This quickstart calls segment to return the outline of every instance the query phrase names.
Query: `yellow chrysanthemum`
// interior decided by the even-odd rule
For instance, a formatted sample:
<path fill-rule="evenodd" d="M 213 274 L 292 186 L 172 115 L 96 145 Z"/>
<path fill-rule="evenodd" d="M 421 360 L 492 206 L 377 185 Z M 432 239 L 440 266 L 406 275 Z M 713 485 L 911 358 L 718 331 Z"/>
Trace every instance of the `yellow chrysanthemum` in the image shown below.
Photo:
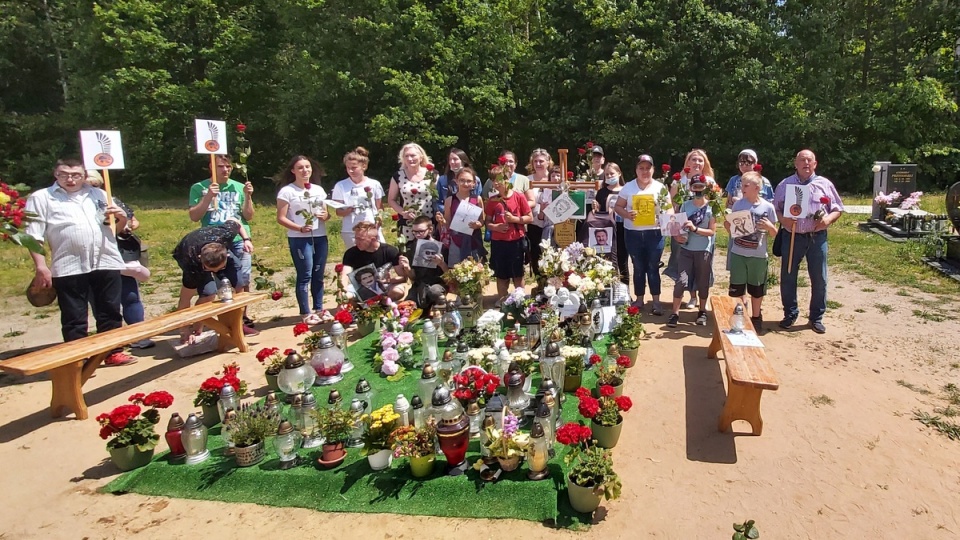
<path fill-rule="evenodd" d="M 11 200 L 10 196 L 0 191 L 0 205 L 4 205 L 10 202 Z"/>

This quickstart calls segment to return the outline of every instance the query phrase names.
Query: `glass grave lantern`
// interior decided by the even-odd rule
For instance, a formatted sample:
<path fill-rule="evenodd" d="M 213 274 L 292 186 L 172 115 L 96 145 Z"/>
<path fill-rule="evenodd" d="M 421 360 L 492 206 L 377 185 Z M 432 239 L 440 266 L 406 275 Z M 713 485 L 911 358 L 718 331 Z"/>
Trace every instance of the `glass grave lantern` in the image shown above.
<path fill-rule="evenodd" d="M 454 373 L 458 373 L 463 370 L 464 367 L 468 365 L 469 361 L 468 357 L 470 348 L 464 341 L 458 341 L 453 357 L 453 369 Z"/>
<path fill-rule="evenodd" d="M 197 417 L 195 413 L 190 413 L 184 425 L 181 436 L 181 441 L 186 452 L 185 463 L 189 465 L 201 463 L 210 457 L 210 453 L 207 448 L 208 430 Z"/>
<path fill-rule="evenodd" d="M 536 351 L 538 352 L 541 346 L 541 334 L 542 322 L 540 313 L 535 311 L 527 317 L 525 326 L 526 330 L 526 337 L 527 343 L 531 351 Z"/>
<path fill-rule="evenodd" d="M 448 465 L 448 474 L 454 476 L 462 474 L 467 468 L 466 457 L 470 436 L 469 420 L 458 400 L 452 398 L 450 390 L 443 386 L 439 386 L 433 390 L 431 401 L 432 405 L 429 414 L 437 421 L 437 436 L 440 448 L 446 458 Z"/>
<path fill-rule="evenodd" d="M 272 390 L 267 393 L 265 400 L 265 412 L 268 414 L 273 414 L 280 417 L 281 411 L 281 407 L 279 402 L 275 393 Z"/>
<path fill-rule="evenodd" d="M 240 400 L 236 393 L 235 389 L 228 383 L 223 385 L 219 394 L 219 399 L 217 403 L 217 407 L 219 415 L 221 421 L 225 421 L 226 415 L 226 411 L 231 410 L 239 410 L 240 406 Z"/>
<path fill-rule="evenodd" d="M 235 291 L 229 279 L 223 277 L 219 282 L 217 293 L 218 300 L 223 303 L 233 302 Z"/>
<path fill-rule="evenodd" d="M 423 353 L 423 360 L 424 364 L 436 364 L 439 358 L 438 349 L 438 331 L 431 320 L 426 320 L 423 325 L 423 329 L 421 335 L 421 341 Z"/>
<path fill-rule="evenodd" d="M 493 417 L 496 429 L 502 429 L 503 410 L 506 405 L 506 402 L 502 394 L 496 393 L 487 400 L 485 409 L 485 413 Z"/>
<path fill-rule="evenodd" d="M 507 400 L 509 408 L 519 417 L 522 426 L 525 418 L 523 411 L 530 406 L 530 396 L 523 389 L 526 376 L 517 362 L 511 362 L 503 380 L 507 388 Z"/>
<path fill-rule="evenodd" d="M 346 331 L 343 325 L 339 322 L 334 322 L 331 327 L 330 333 L 329 334 L 334 344 L 344 355 L 344 360 L 340 372 L 341 374 L 351 371 L 354 367 L 346 353 L 347 351 L 347 346 Z"/>
<path fill-rule="evenodd" d="M 349 411 L 353 420 L 353 428 L 344 446 L 354 448 L 358 448 L 363 446 L 362 438 L 365 428 L 362 418 L 366 404 L 359 399 L 354 398 L 351 402 Z"/>
<path fill-rule="evenodd" d="M 274 447 L 278 455 L 280 461 L 279 468 L 285 470 L 292 468 L 297 465 L 298 459 L 297 450 L 299 449 L 302 437 L 300 431 L 294 428 L 288 420 L 284 420 L 279 424 L 276 436 L 273 441 Z"/>
<path fill-rule="evenodd" d="M 426 424 L 425 422 L 426 410 L 422 401 L 419 395 L 414 395 L 410 401 L 411 405 L 412 421 L 415 428 L 420 429 L 424 428 Z M 431 394 L 432 396 L 432 389 Z"/>
<path fill-rule="evenodd" d="M 470 427 L 470 437 L 471 439 L 480 437 L 481 424 L 483 417 L 481 408 L 476 400 L 471 400 L 468 404 L 466 410 Z"/>
<path fill-rule="evenodd" d="M 327 402 L 329 406 L 334 407 L 339 407 L 342 402 L 342 397 L 340 393 L 337 389 L 331 389 L 328 395 L 328 400 Z"/>
<path fill-rule="evenodd" d="M 481 425 L 479 446 L 480 448 L 480 452 L 483 463 L 489 466 L 497 462 L 497 458 L 492 456 L 487 444 L 489 441 L 489 437 L 487 432 L 488 428 L 496 428 L 496 423 L 492 414 L 485 412 L 483 421 Z"/>
<path fill-rule="evenodd" d="M 225 414 L 221 427 L 221 434 L 226 444 L 223 453 L 224 456 L 231 456 L 235 455 L 235 444 L 233 440 L 233 436 L 235 429 L 235 424 L 237 416 L 237 411 L 233 409 L 228 409 Z"/>
<path fill-rule="evenodd" d="M 556 386 L 558 402 L 563 402 L 563 397 L 562 390 L 564 382 L 566 367 L 566 361 L 562 354 L 559 342 L 555 340 L 551 340 L 546 347 L 544 351 L 544 356 L 540 361 L 540 370 L 542 379 L 551 379 Z"/>
<path fill-rule="evenodd" d="M 181 439 L 182 433 L 185 423 L 181 416 L 177 413 L 173 413 L 168 423 L 167 429 L 165 433 L 165 439 L 169 447 L 171 460 L 181 460 L 187 455 Z"/>
<path fill-rule="evenodd" d="M 294 395 L 301 394 L 311 387 L 316 377 L 316 371 L 310 366 L 306 365 L 303 358 L 297 352 L 292 352 L 286 357 L 283 369 L 278 376 L 278 386 L 291 400 Z"/>
<path fill-rule="evenodd" d="M 527 451 L 527 460 L 529 467 L 528 478 L 532 480 L 540 480 L 546 478 L 549 474 L 548 463 L 550 456 L 547 442 L 544 431 L 539 423 L 535 423 L 531 429 L 530 437 L 531 443 Z"/>
<path fill-rule="evenodd" d="M 423 396 L 432 396 L 435 387 L 442 382 L 442 379 L 438 378 L 433 366 L 430 364 L 425 364 L 422 369 L 421 376 L 418 382 L 418 395 Z M 442 368 L 441 373 L 446 373 L 448 378 L 452 376 L 449 370 L 451 368 Z M 452 359 L 452 354 L 450 351 L 446 351 L 445 358 L 448 353 Z M 444 362 L 439 365 L 443 366 Z"/>
<path fill-rule="evenodd" d="M 411 405 L 408 399 L 401 392 L 397 397 L 394 403 L 394 412 L 400 416 L 399 425 L 402 427 L 412 425 L 411 416 Z"/>
<path fill-rule="evenodd" d="M 355 393 L 354 398 L 362 402 L 364 406 L 363 412 L 367 414 L 371 413 L 373 409 L 373 400 L 375 395 L 372 388 L 366 379 L 360 378 L 355 387 Z"/>
<path fill-rule="evenodd" d="M 303 438 L 302 444 L 303 448 L 315 448 L 319 446 L 324 442 L 322 437 L 320 437 L 317 428 L 316 419 L 313 413 L 317 408 L 316 399 L 312 392 L 308 391 L 300 395 L 300 407 L 293 406 L 295 423 L 295 427 L 300 430 Z M 296 397 L 294 402 L 296 405 Z"/>
<path fill-rule="evenodd" d="M 556 427 L 554 415 L 555 411 L 555 401 L 552 395 L 547 394 L 536 411 L 536 416 L 535 423 L 540 425 L 544 433 L 544 437 L 551 449 L 554 442 Z"/>
<path fill-rule="evenodd" d="M 337 383 L 343 379 L 342 368 L 345 358 L 344 352 L 334 345 L 334 343 L 330 336 L 321 336 L 318 347 L 312 354 L 310 362 L 311 366 L 316 373 L 316 377 L 314 383 L 319 386 L 326 386 Z"/>
<path fill-rule="evenodd" d="M 743 333 L 745 327 L 744 308 L 742 303 L 738 303 L 735 308 L 729 322 L 730 328 L 730 333 L 738 334 Z"/>
<path fill-rule="evenodd" d="M 448 343 L 457 338 L 463 328 L 462 317 L 452 301 L 447 303 L 446 309 L 441 318 L 441 330 L 447 339 Z"/>

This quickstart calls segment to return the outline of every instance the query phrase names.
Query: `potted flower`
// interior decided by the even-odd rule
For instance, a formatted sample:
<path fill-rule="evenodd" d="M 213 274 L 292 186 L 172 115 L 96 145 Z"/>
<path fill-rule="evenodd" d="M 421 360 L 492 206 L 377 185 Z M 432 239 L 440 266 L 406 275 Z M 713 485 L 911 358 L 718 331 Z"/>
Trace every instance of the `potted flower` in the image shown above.
<path fill-rule="evenodd" d="M 596 365 L 596 373 L 597 377 L 595 395 L 599 397 L 599 387 L 606 385 L 613 387 L 616 396 L 622 395 L 626 370 L 631 364 L 631 359 L 627 356 L 622 354 L 618 356 L 609 356 L 606 361 L 601 361 L 598 355 L 592 355 L 590 359 L 591 364 Z"/>
<path fill-rule="evenodd" d="M 524 374 L 525 378 L 523 387 L 523 391 L 529 393 L 531 388 L 534 374 L 539 372 L 539 365 L 538 358 L 535 352 L 526 350 L 516 351 L 511 353 L 511 362 L 516 363 Z"/>
<path fill-rule="evenodd" d="M 280 420 L 279 414 L 268 409 L 264 406 L 243 406 L 229 422 L 230 438 L 235 447 L 235 457 L 238 467 L 248 467 L 260 462 L 264 458 L 266 451 L 265 441 L 271 435 L 276 433 Z"/>
<path fill-rule="evenodd" d="M 601 496 L 608 500 L 619 498 L 621 489 L 620 479 L 613 469 L 612 452 L 603 449 L 592 443 L 592 430 L 588 427 L 574 423 L 568 423 L 557 430 L 557 441 L 569 447 L 570 451 L 565 455 L 564 460 L 567 465 L 573 464 L 568 475 L 567 491 L 571 506 L 579 512 L 590 513 L 599 507 Z"/>
<path fill-rule="evenodd" d="M 630 306 L 628 307 L 624 305 L 617 308 L 617 323 L 610 335 L 610 342 L 618 344 L 621 351 L 631 359 L 631 364 L 627 367 L 632 367 L 636 361 L 640 344 L 640 339 L 644 336 L 645 332 L 641 319 L 640 309 L 636 306 Z"/>
<path fill-rule="evenodd" d="M 567 392 L 571 392 L 581 386 L 583 369 L 584 369 L 584 357 L 586 354 L 586 347 L 565 345 L 560 348 L 561 356 L 565 357 L 565 372 L 562 391 Z"/>
<path fill-rule="evenodd" d="M 359 337 L 365 336 L 373 332 L 379 324 L 381 319 L 387 312 L 387 310 L 378 298 L 373 298 L 364 303 L 352 305 L 351 310 L 353 318 L 357 325 Z"/>
<path fill-rule="evenodd" d="M 161 437 L 153 430 L 160 420 L 159 409 L 168 408 L 173 402 L 172 395 L 164 391 L 157 391 L 149 394 L 135 393 L 128 398 L 129 404 L 118 406 L 109 413 L 103 413 L 95 418 L 101 426 L 99 434 L 102 439 L 109 440 L 106 447 L 114 464 L 124 472 L 146 465 L 152 459 L 156 445 Z M 144 411 L 141 406 L 148 408 Z"/>
<path fill-rule="evenodd" d="M 500 464 L 501 469 L 507 472 L 513 471 L 519 466 L 521 457 L 525 454 L 531 443 L 529 435 L 519 432 L 519 419 L 505 408 L 503 416 L 503 429 L 498 429 L 494 426 L 486 427 L 487 439 L 485 446 L 489 451 L 489 455 L 496 458 Z"/>
<path fill-rule="evenodd" d="M 626 396 L 615 396 L 613 388 L 608 385 L 604 385 L 599 388 L 600 398 L 594 398 L 588 389 L 581 387 L 575 393 L 579 400 L 578 409 L 579 413 L 592 421 L 591 426 L 597 445 L 604 448 L 612 448 L 616 446 L 622 429 L 623 418 L 621 413 L 629 411 L 632 406 L 632 400 Z"/>
<path fill-rule="evenodd" d="M 319 464 L 327 468 L 331 468 L 341 463 L 346 456 L 345 443 L 354 427 L 354 419 L 349 411 L 336 407 L 330 407 L 311 410 L 310 414 L 314 417 L 318 431 L 325 441 L 321 448 L 321 456 L 318 460 Z"/>
<path fill-rule="evenodd" d="M 393 458 L 408 457 L 410 465 L 411 473 L 416 479 L 429 476 L 433 471 L 435 461 L 436 439 L 436 428 L 432 422 L 428 422 L 423 428 L 417 428 L 413 426 L 403 426 L 396 429 L 389 435 L 389 443 L 393 450 Z"/>
<path fill-rule="evenodd" d="M 265 376 L 269 389 L 276 392 L 280 390 L 277 382 L 277 378 L 280 372 L 283 367 L 285 358 L 291 350 L 289 349 L 282 354 L 277 347 L 267 347 L 262 349 L 257 353 L 256 358 L 265 367 Z"/>
<path fill-rule="evenodd" d="M 223 375 L 208 378 L 202 383 L 193 402 L 194 406 L 201 406 L 203 413 L 202 423 L 209 428 L 214 426 L 221 421 L 217 406 L 221 390 L 225 384 L 230 384 L 240 397 L 245 394 L 247 389 L 246 382 L 239 379 L 238 374 L 240 367 L 235 363 L 223 365 Z M 220 371 L 214 374 L 219 375 Z"/>
<path fill-rule="evenodd" d="M 368 414 L 362 415 L 361 420 L 365 427 L 364 433 L 361 439 L 363 443 L 363 454 L 367 456 L 370 467 L 375 471 L 382 470 L 390 466 L 392 459 L 392 454 L 390 440 L 390 435 L 399 425 L 400 416 L 393 410 L 393 404 L 388 404 Z"/>
<path fill-rule="evenodd" d="M 467 307 L 479 305 L 483 289 L 490 281 L 493 276 L 493 271 L 486 265 L 472 258 L 468 258 L 450 268 L 443 274 L 443 278 L 452 289 L 456 290 L 462 306 Z M 463 311 L 471 311 L 467 309 Z"/>

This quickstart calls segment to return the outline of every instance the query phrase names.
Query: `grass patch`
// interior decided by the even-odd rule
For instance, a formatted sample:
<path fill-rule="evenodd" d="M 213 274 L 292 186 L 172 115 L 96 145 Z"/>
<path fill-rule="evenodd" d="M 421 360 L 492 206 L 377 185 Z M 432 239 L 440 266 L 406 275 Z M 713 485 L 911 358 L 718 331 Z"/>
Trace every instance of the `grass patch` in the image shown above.
<path fill-rule="evenodd" d="M 857 313 L 865 313 L 865 310 L 861 308 L 856 308 L 854 311 Z"/>
<path fill-rule="evenodd" d="M 931 391 L 925 388 L 917 386 L 904 380 L 901 379 L 896 381 L 897 384 L 901 386 L 923 395 L 931 395 L 932 393 Z"/>
<path fill-rule="evenodd" d="M 32 318 L 37 319 L 45 319 L 50 317 L 50 315 L 46 313 L 38 313 Z"/>
<path fill-rule="evenodd" d="M 826 303 L 826 308 L 829 309 L 837 309 L 841 308 L 843 304 L 839 302 L 835 301 L 828 300 Z"/>
<path fill-rule="evenodd" d="M 823 405 L 824 406 L 828 405 L 831 406 L 835 404 L 834 400 L 825 394 L 823 394 L 816 396 L 811 396 L 810 400 L 813 405 L 818 408 Z"/>
<path fill-rule="evenodd" d="M 867 287 L 861 289 L 861 292 L 867 292 L 869 293 L 876 292 L 876 290 L 872 288 Z"/>
<path fill-rule="evenodd" d="M 913 309 L 912 313 L 915 317 L 919 318 L 925 321 L 942 322 L 948 318 L 946 316 L 938 312 L 932 312 L 925 309 L 923 310 Z"/>
<path fill-rule="evenodd" d="M 960 407 L 960 387 L 959 387 L 952 383 L 949 383 L 943 387 L 944 396 L 951 405 Z"/>
<path fill-rule="evenodd" d="M 960 409 L 956 408 L 952 405 L 944 408 L 938 407 L 934 408 L 934 412 L 943 416 L 948 417 L 955 417 L 960 414 Z"/>
<path fill-rule="evenodd" d="M 4 336 L 1 337 L 6 338 L 11 338 L 19 336 L 24 334 L 24 331 L 16 330 L 12 330 L 2 335 Z"/>
<path fill-rule="evenodd" d="M 876 307 L 881 313 L 885 315 L 888 314 L 893 311 L 893 307 L 887 304 L 875 304 L 874 307 Z"/>
<path fill-rule="evenodd" d="M 952 440 L 956 440 L 960 439 L 960 425 L 943 419 L 940 415 L 932 415 L 923 411 L 915 410 L 913 414 L 913 418 L 928 427 L 935 429 Z"/>
<path fill-rule="evenodd" d="M 909 297 L 912 296 L 910 292 L 902 289 L 899 289 L 896 293 L 897 296 L 905 297 Z"/>

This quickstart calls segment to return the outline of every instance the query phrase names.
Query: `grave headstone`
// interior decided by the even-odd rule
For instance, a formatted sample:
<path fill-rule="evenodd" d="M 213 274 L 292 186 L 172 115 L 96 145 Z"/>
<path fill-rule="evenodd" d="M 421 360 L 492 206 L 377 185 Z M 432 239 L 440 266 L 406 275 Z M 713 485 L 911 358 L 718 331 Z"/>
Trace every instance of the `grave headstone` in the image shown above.
<path fill-rule="evenodd" d="M 916 190 L 917 180 L 917 166 L 913 164 L 893 164 L 889 162 L 876 162 L 875 167 L 880 167 L 874 174 L 873 192 L 874 198 L 881 191 L 887 194 L 896 191 L 901 193 L 904 198 Z M 873 208 L 872 215 L 873 219 L 882 220 L 881 209 L 879 203 L 873 202 Z"/>

